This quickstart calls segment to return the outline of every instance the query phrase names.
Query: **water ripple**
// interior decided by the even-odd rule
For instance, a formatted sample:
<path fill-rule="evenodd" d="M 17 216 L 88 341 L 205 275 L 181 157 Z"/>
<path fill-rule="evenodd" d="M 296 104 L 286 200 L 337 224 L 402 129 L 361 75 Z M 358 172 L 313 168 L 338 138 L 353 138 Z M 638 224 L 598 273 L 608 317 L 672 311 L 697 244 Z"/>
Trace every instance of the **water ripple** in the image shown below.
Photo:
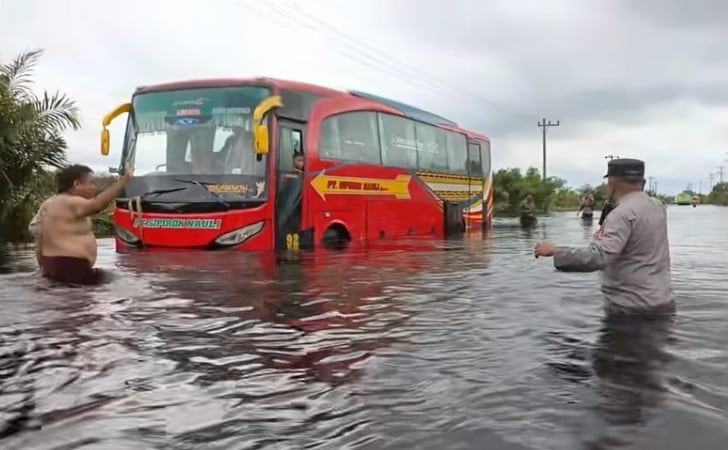
<path fill-rule="evenodd" d="M 395 246 L 305 255 L 298 261 L 279 264 L 268 254 L 229 255 L 221 262 L 219 253 L 115 255 L 110 241 L 102 241 L 99 264 L 117 273 L 111 283 L 87 291 L 57 287 L 36 278 L 31 251 L 16 251 L 2 264 L 0 302 L 0 443 L 8 449 L 372 449 L 447 448 L 532 449 L 683 448 L 722 449 L 728 437 L 728 374 L 724 261 L 726 208 L 669 208 L 674 285 L 678 298 L 678 317 L 668 323 L 613 323 L 603 320 L 597 274 L 556 274 L 548 262 L 531 258 L 533 240 L 546 238 L 579 245 L 595 230 L 564 213 L 544 218 L 534 230 L 523 230 L 511 219 L 498 219 L 493 236 L 446 242 L 408 241 Z"/>

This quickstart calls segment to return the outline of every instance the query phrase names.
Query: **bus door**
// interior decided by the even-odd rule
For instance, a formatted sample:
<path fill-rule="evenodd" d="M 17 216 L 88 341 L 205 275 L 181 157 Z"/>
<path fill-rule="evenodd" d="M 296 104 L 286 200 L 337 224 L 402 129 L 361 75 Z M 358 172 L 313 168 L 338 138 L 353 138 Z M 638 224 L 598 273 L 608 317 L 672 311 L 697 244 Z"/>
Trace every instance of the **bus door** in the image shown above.
<path fill-rule="evenodd" d="M 296 168 L 293 161 L 298 158 L 301 165 L 303 161 L 303 124 L 279 120 L 278 125 L 278 147 L 276 164 L 275 225 L 275 248 L 281 250 L 296 250 L 301 247 L 300 239 L 302 212 L 302 201 L 304 177 L 303 167 Z"/>

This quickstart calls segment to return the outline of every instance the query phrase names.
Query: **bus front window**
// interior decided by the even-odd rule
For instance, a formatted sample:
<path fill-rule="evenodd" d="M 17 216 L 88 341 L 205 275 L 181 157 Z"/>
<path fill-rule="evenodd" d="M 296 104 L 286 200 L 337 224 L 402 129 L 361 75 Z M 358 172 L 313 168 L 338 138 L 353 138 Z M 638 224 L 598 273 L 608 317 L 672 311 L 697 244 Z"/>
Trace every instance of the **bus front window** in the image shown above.
<path fill-rule="evenodd" d="M 174 90 L 137 94 L 133 101 L 133 115 L 127 133 L 124 157 L 133 159 L 137 176 L 154 175 L 238 175 L 265 177 L 266 159 L 265 155 L 259 162 L 253 150 L 252 112 L 256 105 L 270 94 L 269 88 L 257 86 L 243 86 L 241 87 L 209 88 L 186 90 Z"/>

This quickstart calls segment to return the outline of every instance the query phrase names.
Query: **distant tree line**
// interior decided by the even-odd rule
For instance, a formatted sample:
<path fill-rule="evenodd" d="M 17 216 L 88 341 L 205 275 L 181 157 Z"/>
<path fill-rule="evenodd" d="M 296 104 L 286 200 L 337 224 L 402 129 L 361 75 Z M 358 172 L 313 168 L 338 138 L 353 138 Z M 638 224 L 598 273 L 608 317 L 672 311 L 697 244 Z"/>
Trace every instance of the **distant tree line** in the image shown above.
<path fill-rule="evenodd" d="M 728 182 L 719 182 L 714 185 L 709 193 L 703 194 L 694 191 L 689 187 L 680 193 L 682 194 L 686 194 L 692 197 L 697 196 L 700 200 L 700 204 L 710 204 L 722 206 L 728 206 Z M 668 197 L 668 201 L 671 203 L 675 201 L 675 197 Z"/>
<path fill-rule="evenodd" d="M 596 208 L 600 209 L 608 197 L 607 184 L 601 184 L 595 187 L 586 186 L 579 188 L 567 187 L 566 180 L 556 177 L 549 177 L 543 180 L 537 168 L 530 167 L 524 174 L 519 168 L 507 168 L 501 169 L 494 173 L 493 181 L 494 189 L 494 213 L 504 215 L 516 214 L 519 210 L 520 203 L 527 194 L 531 194 L 540 213 L 544 213 L 552 211 L 574 211 L 579 208 L 581 193 L 588 187 L 590 188 L 594 197 Z"/>
<path fill-rule="evenodd" d="M 719 182 L 714 185 L 711 190 L 708 194 L 700 194 L 696 193 L 689 189 L 685 190 L 685 192 L 693 196 L 698 195 L 700 199 L 701 204 L 711 204 L 724 206 L 728 206 L 728 182 Z"/>
<path fill-rule="evenodd" d="M 608 189 L 605 183 L 595 186 L 584 186 L 577 188 L 567 186 L 566 181 L 557 177 L 550 177 L 545 180 L 541 178 L 538 169 L 531 167 L 524 173 L 518 168 L 504 168 L 495 172 L 493 180 L 494 186 L 494 213 L 504 215 L 518 214 L 519 204 L 527 194 L 532 194 L 539 212 L 578 210 L 580 203 L 580 197 L 585 188 L 590 187 L 595 200 L 595 208 L 601 209 L 608 197 Z M 702 204 L 710 204 L 728 206 L 728 182 L 716 183 L 710 193 L 705 195 L 700 195 L 688 189 L 684 191 L 691 196 L 699 195 Z M 660 194 L 652 190 L 646 190 L 647 194 L 662 201 L 666 204 L 674 203 L 674 197 Z"/>

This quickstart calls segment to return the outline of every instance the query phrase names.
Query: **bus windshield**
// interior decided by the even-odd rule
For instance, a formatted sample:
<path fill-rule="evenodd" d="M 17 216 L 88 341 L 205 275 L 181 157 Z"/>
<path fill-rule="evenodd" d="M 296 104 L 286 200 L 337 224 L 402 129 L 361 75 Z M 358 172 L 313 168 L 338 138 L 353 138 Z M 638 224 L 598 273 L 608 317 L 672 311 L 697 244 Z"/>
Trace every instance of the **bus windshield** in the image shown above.
<path fill-rule="evenodd" d="M 132 110 L 126 135 L 123 158 L 134 160 L 135 176 L 142 177 L 151 175 L 204 176 L 219 175 L 228 178 L 238 175 L 247 177 L 264 178 L 266 173 L 266 156 L 258 161 L 252 147 L 252 112 L 257 104 L 270 94 L 270 89 L 260 86 L 233 87 L 172 90 L 144 93 L 135 95 L 132 102 Z"/>

